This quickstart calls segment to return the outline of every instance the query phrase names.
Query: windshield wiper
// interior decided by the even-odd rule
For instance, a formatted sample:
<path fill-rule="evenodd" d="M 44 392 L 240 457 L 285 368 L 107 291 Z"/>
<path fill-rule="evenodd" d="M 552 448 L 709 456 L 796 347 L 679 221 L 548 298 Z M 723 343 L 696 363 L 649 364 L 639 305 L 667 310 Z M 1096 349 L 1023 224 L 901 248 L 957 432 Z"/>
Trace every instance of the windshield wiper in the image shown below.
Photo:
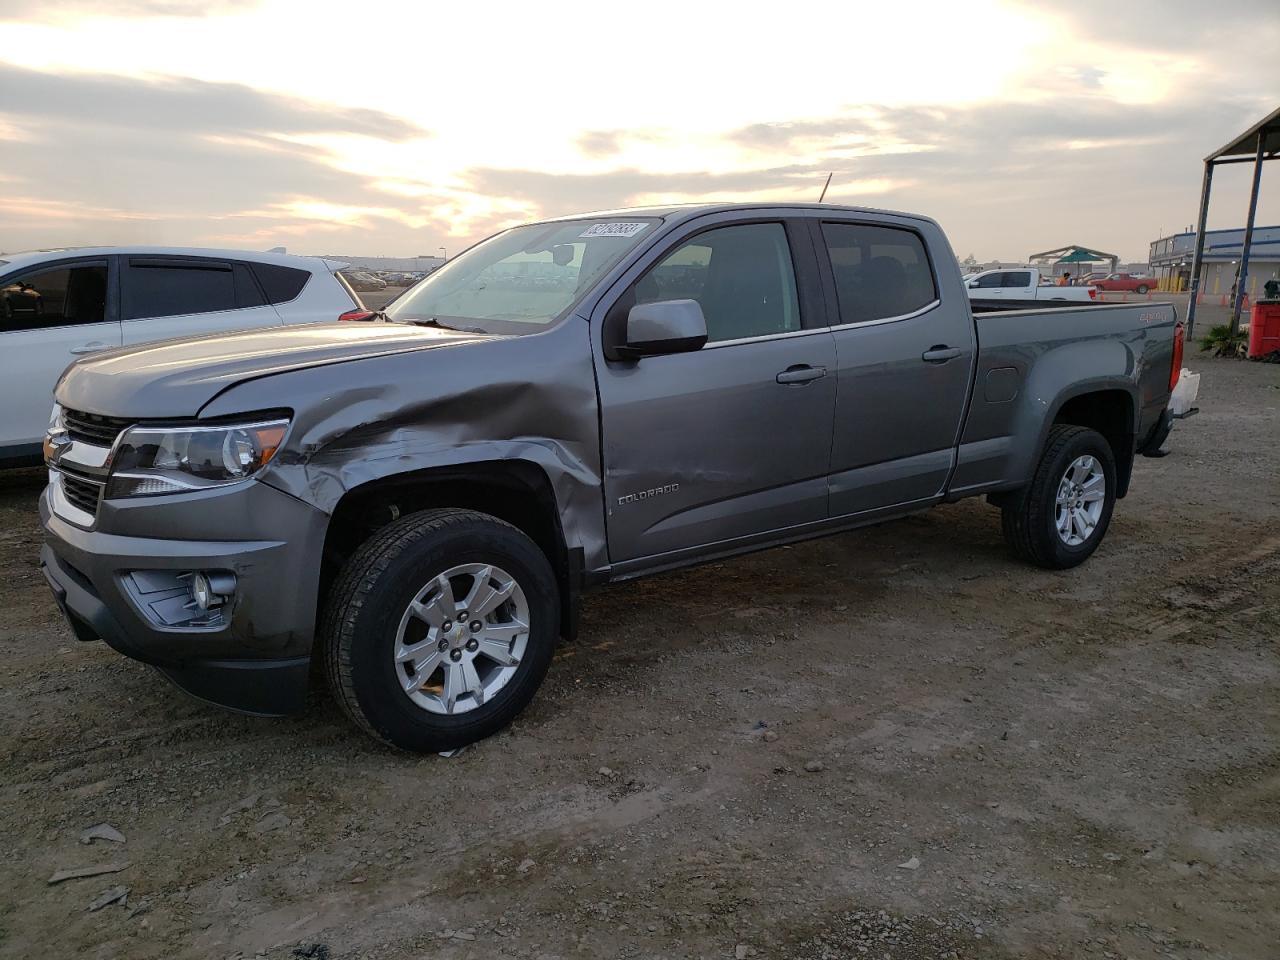
<path fill-rule="evenodd" d="M 480 328 L 474 327 L 466 327 L 447 324 L 435 317 L 412 319 L 403 321 L 414 325 L 425 326 L 432 326 L 453 331 L 483 334 L 488 332 Z"/>

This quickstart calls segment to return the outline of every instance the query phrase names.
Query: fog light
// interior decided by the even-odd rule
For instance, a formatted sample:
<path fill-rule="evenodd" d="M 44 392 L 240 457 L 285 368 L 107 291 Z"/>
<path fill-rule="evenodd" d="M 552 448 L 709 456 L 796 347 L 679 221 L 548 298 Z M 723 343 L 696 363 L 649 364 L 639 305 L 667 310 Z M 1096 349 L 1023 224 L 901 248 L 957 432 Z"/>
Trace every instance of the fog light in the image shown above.
<path fill-rule="evenodd" d="M 197 571 L 192 574 L 190 588 L 190 595 L 196 609 L 203 613 L 220 606 L 228 600 L 234 593 L 236 582 L 233 574 L 227 573 Z"/>

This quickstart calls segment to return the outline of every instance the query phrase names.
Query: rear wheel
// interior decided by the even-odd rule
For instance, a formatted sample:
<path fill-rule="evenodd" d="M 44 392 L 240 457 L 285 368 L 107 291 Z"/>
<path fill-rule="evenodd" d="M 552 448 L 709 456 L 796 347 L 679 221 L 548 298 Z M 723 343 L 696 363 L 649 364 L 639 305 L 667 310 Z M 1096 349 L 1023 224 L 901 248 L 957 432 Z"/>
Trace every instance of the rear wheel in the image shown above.
<path fill-rule="evenodd" d="M 450 750 L 489 736 L 509 723 L 531 700 L 549 665 L 558 633 L 558 588 L 552 568 L 541 550 L 518 529 L 496 518 L 473 511 L 442 509 L 412 514 L 384 528 L 350 558 L 334 586 L 321 628 L 327 674 L 335 697 L 351 718 L 370 734 L 402 749 L 421 752 Z"/>
<path fill-rule="evenodd" d="M 1030 485 L 1003 507 L 1002 522 L 1005 539 L 1023 559 L 1049 569 L 1066 569 L 1080 564 L 1091 555 L 1105 535 L 1114 508 L 1116 489 L 1116 470 L 1114 456 L 1106 439 L 1094 430 L 1078 426 L 1059 424 L 1052 427 Z"/>
<path fill-rule="evenodd" d="M 1139 294 L 1146 294 L 1150 288 L 1147 285 L 1138 285 L 1136 292 Z"/>

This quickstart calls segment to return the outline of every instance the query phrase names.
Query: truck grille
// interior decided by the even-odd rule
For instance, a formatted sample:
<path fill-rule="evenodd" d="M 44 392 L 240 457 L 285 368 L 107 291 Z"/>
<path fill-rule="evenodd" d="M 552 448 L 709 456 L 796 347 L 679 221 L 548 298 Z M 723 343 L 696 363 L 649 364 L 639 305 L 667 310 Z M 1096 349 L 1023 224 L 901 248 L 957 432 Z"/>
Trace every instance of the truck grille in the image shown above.
<path fill-rule="evenodd" d="M 66 499 L 77 508 L 84 511 L 92 516 L 96 516 L 100 494 L 102 490 L 102 484 L 61 471 L 63 493 Z"/>
<path fill-rule="evenodd" d="M 71 439 L 80 442 L 110 447 L 121 432 L 128 427 L 133 425 L 137 421 L 124 418 L 111 417 L 63 408 L 62 412 L 64 424 Z"/>

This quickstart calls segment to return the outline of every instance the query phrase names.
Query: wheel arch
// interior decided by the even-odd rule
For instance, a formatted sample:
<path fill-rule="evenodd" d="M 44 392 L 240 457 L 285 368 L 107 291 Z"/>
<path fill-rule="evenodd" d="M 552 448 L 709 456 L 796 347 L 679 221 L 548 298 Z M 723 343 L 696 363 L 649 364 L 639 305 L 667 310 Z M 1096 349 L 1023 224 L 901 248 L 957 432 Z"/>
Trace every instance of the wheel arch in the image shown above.
<path fill-rule="evenodd" d="M 1099 384 L 1068 392 L 1059 399 L 1043 429 L 1041 445 L 1053 424 L 1067 424 L 1094 429 L 1106 439 L 1111 449 L 1117 468 L 1116 496 L 1118 500 L 1126 495 L 1131 477 L 1134 458 L 1137 405 L 1132 384 Z"/>
<path fill-rule="evenodd" d="M 459 465 L 434 467 L 381 477 L 346 490 L 334 508 L 326 530 L 318 602 L 322 608 L 330 587 L 348 557 L 377 530 L 404 515 L 433 507 L 453 507 L 473 510 L 499 518 L 524 532 L 548 557 L 560 588 L 561 636 L 571 640 L 576 634 L 583 567 L 583 550 L 567 544 L 561 521 L 561 513 L 550 478 L 540 466 L 530 461 L 514 459 L 471 462 Z"/>

